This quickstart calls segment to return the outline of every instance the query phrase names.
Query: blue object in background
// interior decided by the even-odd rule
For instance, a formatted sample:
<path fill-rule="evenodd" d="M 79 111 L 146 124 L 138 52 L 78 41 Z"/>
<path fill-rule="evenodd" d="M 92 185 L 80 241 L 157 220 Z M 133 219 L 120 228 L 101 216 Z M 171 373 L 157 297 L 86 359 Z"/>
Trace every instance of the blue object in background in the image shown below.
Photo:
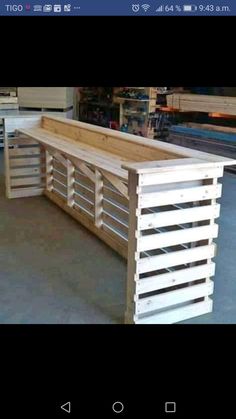
<path fill-rule="evenodd" d="M 182 126 L 177 125 L 173 125 L 172 127 L 171 125 L 170 132 L 172 132 L 182 134 L 190 135 L 194 137 L 201 138 L 206 138 L 229 142 L 236 144 L 236 134 L 226 133 L 223 132 L 203 129 L 198 129 Z"/>

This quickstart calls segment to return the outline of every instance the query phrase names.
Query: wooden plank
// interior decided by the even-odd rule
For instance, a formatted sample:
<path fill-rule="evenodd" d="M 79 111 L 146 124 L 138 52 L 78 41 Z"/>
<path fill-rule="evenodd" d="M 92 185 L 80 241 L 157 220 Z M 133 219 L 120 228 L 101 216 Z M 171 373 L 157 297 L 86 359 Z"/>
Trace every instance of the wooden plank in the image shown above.
<path fill-rule="evenodd" d="M 44 188 L 32 187 L 29 187 L 25 188 L 11 189 L 9 198 L 23 198 L 28 197 L 39 196 L 43 194 L 44 192 Z"/>
<path fill-rule="evenodd" d="M 67 159 L 58 152 L 54 150 L 54 151 L 51 152 L 50 155 L 51 153 L 55 160 L 56 160 L 61 163 L 61 165 L 65 167 L 65 170 L 67 170 Z"/>
<path fill-rule="evenodd" d="M 171 306 L 179 304 L 196 299 L 203 297 L 208 296 L 212 294 L 214 289 L 214 281 L 210 281 L 205 283 L 197 285 L 187 286 L 183 288 L 176 290 L 167 292 L 150 297 L 140 299 L 136 301 L 136 314 L 140 314 L 149 313 L 153 311 L 162 309 Z"/>
<path fill-rule="evenodd" d="M 129 211 L 118 205 L 118 204 L 108 200 L 104 198 L 103 203 L 103 207 L 106 212 L 110 214 L 115 216 L 122 221 L 127 222 L 129 221 Z"/>
<path fill-rule="evenodd" d="M 158 173 L 140 174 L 139 179 L 139 185 L 141 186 L 163 184 L 180 182 L 185 181 L 199 180 L 203 179 L 218 178 L 223 176 L 223 167 L 214 167 L 212 168 L 205 168 L 195 169 L 191 170 L 191 169 L 172 172 L 161 174 L 163 173 Z"/>
<path fill-rule="evenodd" d="M 121 232 L 127 239 L 128 237 L 128 227 L 127 223 L 122 222 L 116 217 L 112 215 L 107 213 L 108 212 L 103 212 L 103 219 L 106 224 L 111 226 L 114 229 L 118 231 L 116 232 Z"/>
<path fill-rule="evenodd" d="M 41 108 L 64 109 L 69 107 L 73 105 L 73 93 L 74 87 L 18 87 L 18 93 L 19 105 L 22 107 L 37 108 Z"/>
<path fill-rule="evenodd" d="M 236 104 L 235 97 L 231 97 L 210 95 L 185 94 L 175 94 L 171 95 L 167 95 L 167 105 L 180 110 L 181 111 L 208 112 L 207 113 L 211 112 L 215 112 L 232 115 L 236 115 Z"/>
<path fill-rule="evenodd" d="M 75 165 L 94 183 L 95 183 L 96 177 L 95 179 L 95 174 L 86 164 L 82 162 L 78 162 L 76 163 L 74 162 Z"/>
<path fill-rule="evenodd" d="M 9 145 L 16 146 L 36 145 L 39 145 L 38 142 L 33 139 L 21 137 L 16 137 L 14 138 L 10 138 L 8 139 L 9 143 Z"/>
<path fill-rule="evenodd" d="M 217 185 L 203 186 L 193 188 L 179 189 L 174 190 L 166 192 L 143 193 L 139 195 L 139 199 L 138 208 L 144 208 L 174 204 L 198 201 L 217 198 L 221 197 L 222 185 L 217 183 Z"/>
<path fill-rule="evenodd" d="M 18 104 L 10 104 L 6 103 L 4 104 L 0 104 L 0 111 L 12 110 L 16 110 L 20 107 L 19 106 Z"/>
<path fill-rule="evenodd" d="M 112 189 L 109 187 L 104 185 L 103 191 L 104 197 L 108 199 L 113 201 L 119 205 L 120 205 L 127 209 L 128 212 L 128 200 L 122 195 L 118 192 L 113 189 Z"/>
<path fill-rule="evenodd" d="M 94 212 L 93 212 L 88 209 L 87 209 L 79 204 L 78 204 L 75 202 L 74 201 L 73 209 L 77 211 L 80 214 L 84 216 L 88 217 L 92 220 L 94 221 Z"/>
<path fill-rule="evenodd" d="M 67 198 L 67 186 L 63 184 L 55 178 L 52 178 L 52 190 L 54 190 L 54 188 L 57 192 L 58 191 L 62 194 Z"/>
<path fill-rule="evenodd" d="M 72 164 L 70 160 L 67 160 L 67 204 L 69 207 L 73 207 L 74 203 L 74 192 L 75 194 L 74 185 L 75 180 L 74 175 L 75 169 L 73 164 Z"/>
<path fill-rule="evenodd" d="M 10 175 L 11 177 L 16 176 L 33 175 L 40 174 L 41 172 L 40 167 L 28 167 L 24 168 L 20 168 L 10 169 Z"/>
<path fill-rule="evenodd" d="M 8 136 L 6 132 L 4 134 L 4 159 L 5 177 L 5 185 L 7 198 L 11 198 L 10 194 L 11 190 L 10 179 L 10 166 L 9 153 Z"/>
<path fill-rule="evenodd" d="M 102 169 L 102 173 L 106 179 L 108 179 L 109 182 L 123 195 L 124 195 L 127 200 L 129 199 L 128 190 L 127 186 L 119 179 L 115 176 L 103 170 Z"/>
<path fill-rule="evenodd" d="M 37 115 L 38 116 L 33 115 L 29 116 L 25 115 L 23 116 L 13 115 L 15 116 L 10 116 L 4 117 L 4 129 L 6 133 L 11 133 L 22 128 L 29 128 L 36 127 L 40 126 L 41 120 L 41 116 Z"/>
<path fill-rule="evenodd" d="M 67 174 L 64 175 L 64 173 L 62 174 L 54 168 L 54 164 L 53 166 L 53 169 L 52 174 L 53 178 L 54 178 L 59 181 L 64 185 L 67 186 Z"/>
<path fill-rule="evenodd" d="M 95 185 L 94 182 L 93 182 L 85 175 L 81 173 L 76 170 L 75 171 L 75 181 L 80 185 L 85 186 L 83 187 L 88 188 L 92 191 L 96 190 L 95 189 Z"/>
<path fill-rule="evenodd" d="M 94 214 L 94 202 L 89 199 L 85 196 L 76 192 L 74 194 L 74 202 L 83 209 L 84 209 Z"/>
<path fill-rule="evenodd" d="M 39 176 L 35 177 L 27 177 L 23 178 L 11 179 L 10 184 L 11 182 L 11 187 L 21 186 L 28 185 L 33 185 L 42 184 L 42 178 Z"/>
<path fill-rule="evenodd" d="M 140 319 L 137 315 L 135 318 L 135 324 L 170 324 L 180 322 L 190 318 L 195 317 L 211 312 L 213 304 L 212 300 L 208 297 L 207 301 L 191 304 L 184 307 L 174 309 L 166 311 L 162 313 L 146 316 Z"/>
<path fill-rule="evenodd" d="M 41 161 L 42 162 L 44 161 L 39 157 L 32 158 L 29 156 L 30 157 L 20 158 L 13 158 L 9 159 L 9 163 L 11 168 L 16 167 L 23 166 L 27 166 L 27 167 L 35 165 L 40 165 Z"/>
<path fill-rule="evenodd" d="M 103 223 L 103 176 L 101 172 L 96 169 L 95 172 L 95 202 L 94 206 L 95 216 L 95 226 L 100 229 Z"/>
<path fill-rule="evenodd" d="M 218 225 L 216 224 L 211 225 L 182 229 L 169 232 L 147 235 L 143 236 L 138 240 L 137 249 L 138 252 L 144 252 L 144 251 L 167 247 L 185 243 L 196 242 L 201 240 L 205 240 L 211 238 L 216 238 L 218 234 Z"/>
<path fill-rule="evenodd" d="M 139 234 L 136 233 L 137 229 L 137 216 L 140 215 L 140 210 L 137 210 L 138 198 L 137 191 L 138 179 L 138 175 L 134 173 L 129 173 L 128 185 L 129 195 L 129 219 L 128 242 L 128 254 L 127 277 L 126 306 L 125 321 L 127 323 L 134 323 L 135 306 L 134 305 L 134 297 L 136 293 L 136 282 L 138 275 L 138 263 L 135 257 L 137 250 L 137 245 Z"/>
<path fill-rule="evenodd" d="M 189 249 L 171 252 L 170 253 L 154 256 L 150 256 L 137 260 L 137 265 L 139 275 L 140 274 L 171 267 L 189 263 L 204 260 L 211 258 L 215 256 L 216 249 L 214 244 L 207 246 L 201 246 Z"/>
<path fill-rule="evenodd" d="M 10 159 L 13 156 L 15 156 L 38 155 L 40 154 L 40 148 L 38 147 L 30 147 L 28 148 L 19 148 L 9 149 L 9 153 Z"/>
<path fill-rule="evenodd" d="M 86 197 L 93 202 L 95 198 L 95 191 L 89 187 L 84 185 L 80 183 L 75 181 L 74 185 L 75 193 L 77 193 Z"/>
<path fill-rule="evenodd" d="M 126 134 L 106 128 L 99 127 L 77 121 L 69 121 L 69 125 L 63 118 L 55 118 L 43 117 L 42 125 L 43 129 L 56 133 L 59 133 L 79 142 L 83 142 L 89 145 L 125 158 L 129 155 L 131 155 L 133 161 L 144 161 L 150 159 L 158 159 L 175 158 L 179 154 L 176 154 L 170 150 L 166 151 L 156 146 L 155 141 L 152 143 L 144 141 L 143 137 L 135 136 L 130 134 Z"/>
<path fill-rule="evenodd" d="M 136 283 L 136 293 L 141 294 L 159 290 L 161 289 L 179 285 L 201 279 L 214 276 L 215 272 L 215 263 L 211 262 L 210 264 L 206 264 L 169 272 L 137 280 Z"/>
<path fill-rule="evenodd" d="M 127 236 L 122 233 L 124 232 L 119 231 L 115 228 L 109 224 L 106 224 L 104 220 L 103 224 L 102 229 L 114 238 L 119 242 L 123 244 L 126 244 L 128 240 Z"/>
<path fill-rule="evenodd" d="M 17 97 L 7 96 L 0 96 L 0 104 L 16 104 L 18 103 L 18 99 Z"/>
<path fill-rule="evenodd" d="M 74 209 L 69 207 L 59 196 L 57 196 L 52 192 L 45 191 L 45 195 L 65 211 L 82 224 L 96 235 L 106 243 L 118 253 L 125 258 L 127 258 L 127 244 L 118 242 L 115 238 L 108 234 L 103 230 L 96 227 L 93 220 L 88 219 L 88 217 L 84 216 Z"/>
<path fill-rule="evenodd" d="M 82 162 L 84 165 L 90 164 L 104 170 L 112 172 L 116 176 L 126 179 L 127 178 L 127 174 L 125 170 L 121 169 L 121 163 L 109 157 L 105 157 L 101 151 L 99 152 L 95 149 L 84 150 L 84 146 L 78 142 L 70 140 L 68 137 L 64 137 L 58 134 L 53 134 L 46 130 L 39 128 L 27 130 L 23 129 L 19 130 L 23 134 L 30 137 L 30 138 L 34 138 L 45 146 L 57 150 L 71 160 L 76 167 L 76 161 Z"/>
<path fill-rule="evenodd" d="M 137 146 L 140 145 L 139 149 L 138 161 L 147 160 L 156 160 L 171 159 L 181 157 L 200 158 L 214 162 L 218 161 L 224 164 L 235 164 L 230 162 L 230 159 L 220 158 L 211 154 L 197 153 L 193 150 L 176 146 L 174 147 L 161 141 L 152 140 L 129 134 L 119 132 L 109 129 L 95 126 L 76 121 L 71 121 L 61 118 L 43 116 L 42 121 L 43 131 L 47 130 L 52 132 L 60 132 L 60 134 L 66 136 L 68 141 L 68 137 L 80 142 L 83 141 L 87 144 L 89 144 L 89 140 L 88 135 L 93 138 L 91 140 L 93 146 L 100 148 L 103 147 L 105 152 L 110 148 L 114 155 L 115 143 L 115 139 L 118 140 L 116 145 L 119 149 L 119 153 L 122 153 L 126 159 L 128 155 L 132 156 L 132 160 L 135 161 L 135 157 L 133 157 L 137 149 Z M 27 135 L 32 136 L 32 133 L 29 129 Z M 144 157 L 148 148 L 148 155 Z M 109 144 L 107 143 L 107 139 L 109 139 Z M 129 148 L 131 144 L 133 147 Z"/>
<path fill-rule="evenodd" d="M 67 167 L 54 157 L 53 158 L 53 167 L 60 172 L 66 176 L 67 176 Z"/>
<path fill-rule="evenodd" d="M 158 184 L 146 186 L 138 186 L 137 189 L 138 194 L 156 192 L 160 192 L 162 191 L 166 193 L 169 191 L 184 189 L 189 188 L 187 189 L 198 187 L 203 185 L 204 183 L 205 185 L 204 180 L 200 179 L 201 180 L 183 181 L 174 183 Z"/>
<path fill-rule="evenodd" d="M 45 153 L 46 165 L 46 188 L 48 191 L 52 191 L 53 187 L 53 157 L 46 149 Z"/>
<path fill-rule="evenodd" d="M 138 229 L 141 230 L 149 229 L 167 226 L 182 224 L 192 222 L 196 222 L 206 220 L 213 218 L 218 218 L 220 211 L 220 204 L 216 204 L 214 205 L 208 205 L 184 209 L 180 209 L 169 211 L 165 211 L 156 213 L 140 215 L 138 219 Z"/>
<path fill-rule="evenodd" d="M 167 173 L 173 171 L 173 172 L 185 170 L 193 170 L 203 168 L 208 168 L 226 166 L 235 164 L 235 160 L 234 160 L 204 151 L 194 150 L 191 149 L 191 153 L 194 157 L 188 158 L 187 156 L 184 158 L 168 160 L 159 161 L 131 162 L 122 164 L 122 168 L 132 172 L 140 174 L 145 173 L 147 174 L 152 173 Z M 180 147 L 186 155 L 187 153 L 186 150 L 190 150 L 187 146 L 180 146 Z M 168 143 L 164 138 L 161 142 L 169 146 L 174 145 Z M 168 136 L 168 141 L 173 135 L 177 135 L 172 133 L 172 136 Z"/>

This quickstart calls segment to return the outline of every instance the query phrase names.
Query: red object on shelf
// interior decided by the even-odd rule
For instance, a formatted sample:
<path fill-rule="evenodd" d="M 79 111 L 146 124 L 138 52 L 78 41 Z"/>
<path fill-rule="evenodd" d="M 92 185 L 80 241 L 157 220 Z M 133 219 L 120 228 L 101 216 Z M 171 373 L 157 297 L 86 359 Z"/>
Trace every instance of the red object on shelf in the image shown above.
<path fill-rule="evenodd" d="M 109 123 L 109 127 L 112 129 L 117 130 L 119 130 L 119 124 L 115 121 L 110 121 Z"/>

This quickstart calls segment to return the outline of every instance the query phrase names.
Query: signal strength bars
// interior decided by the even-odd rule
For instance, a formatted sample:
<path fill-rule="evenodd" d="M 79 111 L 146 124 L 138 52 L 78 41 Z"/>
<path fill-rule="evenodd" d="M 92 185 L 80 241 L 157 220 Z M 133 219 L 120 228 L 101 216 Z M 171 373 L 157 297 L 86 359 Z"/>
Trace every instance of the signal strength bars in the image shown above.
<path fill-rule="evenodd" d="M 156 12 L 160 12 L 159 13 L 164 11 L 164 7 L 165 6 L 161 5 L 156 9 Z"/>

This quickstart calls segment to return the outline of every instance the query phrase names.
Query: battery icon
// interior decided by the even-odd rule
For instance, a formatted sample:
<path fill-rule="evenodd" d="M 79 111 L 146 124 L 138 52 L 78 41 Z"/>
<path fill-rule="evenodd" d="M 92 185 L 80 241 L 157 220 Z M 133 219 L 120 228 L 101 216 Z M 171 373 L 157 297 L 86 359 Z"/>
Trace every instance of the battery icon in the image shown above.
<path fill-rule="evenodd" d="M 197 6 L 195 5 L 184 5 L 183 7 L 183 11 L 186 12 L 192 12 L 197 11 Z"/>

